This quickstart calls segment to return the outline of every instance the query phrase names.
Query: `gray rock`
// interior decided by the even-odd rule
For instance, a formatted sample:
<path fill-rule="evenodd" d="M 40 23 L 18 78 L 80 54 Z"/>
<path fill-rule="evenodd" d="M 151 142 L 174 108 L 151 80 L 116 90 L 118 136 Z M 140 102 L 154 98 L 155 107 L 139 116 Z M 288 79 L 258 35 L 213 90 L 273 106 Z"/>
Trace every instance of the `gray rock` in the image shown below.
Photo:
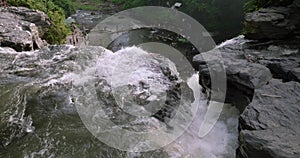
<path fill-rule="evenodd" d="M 268 67 L 272 73 L 274 78 L 279 78 L 284 80 L 282 81 L 290 81 L 292 80 L 300 82 L 298 81 L 300 81 L 298 77 L 299 77 L 299 71 L 296 71 L 299 69 L 300 65 L 300 59 L 298 58 L 283 58 L 269 57 L 262 60 L 258 62 Z"/>
<path fill-rule="evenodd" d="M 183 81 L 179 77 L 176 69 L 172 62 L 164 57 L 153 54 L 147 54 L 141 51 L 141 49 L 133 47 L 113 53 L 105 55 L 98 61 L 104 65 L 99 65 L 97 72 L 98 80 L 96 83 L 96 90 L 98 95 L 98 99 L 104 103 L 106 111 L 110 113 L 110 118 L 115 118 L 111 120 L 118 124 L 124 124 L 131 123 L 138 119 L 143 118 L 154 117 L 163 122 L 167 123 L 174 115 L 176 110 L 180 104 Z M 116 78 L 122 78 L 122 83 L 118 82 Z M 120 105 L 124 106 L 125 111 L 120 109 Z M 114 64 L 117 59 L 118 63 Z M 138 73 L 143 71 L 143 74 Z"/>
<path fill-rule="evenodd" d="M 270 41 L 266 43 L 246 42 L 242 45 L 244 45 L 244 51 L 243 49 L 244 54 L 252 58 L 252 62 L 253 62 L 266 66 L 271 72 L 273 76 L 273 78 L 281 79 L 285 82 L 292 81 L 299 81 L 296 70 L 300 67 L 300 61 L 299 42 L 295 41 L 291 43 L 287 42 L 283 41 Z"/>
<path fill-rule="evenodd" d="M 90 11 L 80 10 L 76 10 L 76 13 L 70 16 L 75 19 L 75 21 L 81 25 L 82 27 L 83 32 L 88 32 L 92 29 L 100 22 L 109 16 L 109 15 L 101 13 L 103 12 Z"/>
<path fill-rule="evenodd" d="M 226 68 L 227 78 L 227 94 L 226 102 L 231 102 L 238 106 L 242 112 L 244 107 L 248 105 L 251 102 L 254 90 L 264 85 L 272 78 L 282 79 L 284 82 L 293 81 L 299 81 L 299 70 L 300 64 L 299 43 L 295 42 L 291 43 L 282 41 L 270 41 L 264 42 L 249 40 L 245 39 L 243 36 L 239 36 L 223 43 L 215 49 L 205 54 L 213 54 L 217 51 L 222 54 L 222 58 L 214 62 L 219 63 L 222 59 Z M 206 63 L 213 61 L 215 57 L 205 62 L 201 55 L 194 56 L 194 66 L 200 73 L 200 83 L 208 90 L 210 86 L 209 73 Z"/>
<path fill-rule="evenodd" d="M 44 14 L 36 11 L 36 14 L 29 14 L 28 11 L 29 9 L 22 8 L 21 7 L 17 15 L 9 10 L 11 9 L 16 12 L 17 8 L 16 7 L 12 7 L 12 8 L 1 9 L 0 12 L 0 46 L 5 47 L 10 47 L 16 50 L 17 51 L 28 51 L 42 48 L 48 44 L 40 38 L 40 34 L 38 28 L 34 23 L 28 22 L 31 21 L 38 23 L 38 21 L 33 21 L 38 19 L 36 18 L 39 13 L 43 18 Z M 27 22 L 26 20 L 26 16 L 30 17 L 28 21 Z M 24 15 L 20 16 L 22 12 L 20 12 L 24 10 Z M 40 25 L 41 28 L 44 25 Z"/>
<path fill-rule="evenodd" d="M 32 108 L 32 103 L 41 102 L 41 106 L 37 107 L 39 111 L 45 109 L 50 110 L 54 110 L 53 102 L 56 101 L 56 106 L 63 108 L 62 104 L 67 102 L 66 98 L 60 99 L 67 96 L 65 94 L 69 85 L 57 84 L 54 88 L 44 83 L 44 85 L 33 83 L 38 79 L 45 80 L 47 83 L 51 78 L 51 73 L 56 73 L 60 76 L 63 71 L 69 71 L 75 66 L 70 63 L 73 59 L 71 57 L 75 51 L 71 46 L 54 46 L 34 52 L 17 52 L 10 48 L 4 48 L 0 47 L 0 101 L 0 110 L 4 112 L 0 116 L 0 149 L 9 145 L 14 141 L 28 134 L 33 132 L 35 128 L 32 124 L 35 117 L 31 117 L 32 111 L 28 110 L 28 109 Z M 33 86 L 26 86 L 27 82 L 31 82 Z M 57 56 L 60 56 L 59 60 L 55 60 Z M 41 112 L 37 114 L 43 115 Z M 44 64 L 48 62 L 50 64 Z"/>
<path fill-rule="evenodd" d="M 51 152 L 46 152 L 42 155 L 47 157 L 54 155 L 58 157 L 66 157 L 71 154 L 77 157 L 83 157 L 87 155 L 94 157 L 128 157 L 129 153 L 124 152 L 111 147 L 99 141 L 93 136 L 82 122 L 75 105 L 80 103 L 85 98 L 99 106 L 98 102 L 89 98 L 90 93 L 84 94 L 88 97 L 81 97 L 81 88 L 89 88 L 86 83 L 74 90 L 79 84 L 89 82 L 93 88 L 97 87 L 99 93 L 108 94 L 101 86 L 99 82 L 94 82 L 95 71 L 89 69 L 96 65 L 100 55 L 104 55 L 105 48 L 99 47 L 88 46 L 84 48 L 79 48 L 68 45 L 63 45 L 59 46 L 50 46 L 37 51 L 25 52 L 17 52 L 10 48 L 0 48 L 0 110 L 4 112 L 0 117 L 0 155 L 3 157 L 25 157 L 29 154 L 34 153 L 44 148 L 45 142 L 52 142 Z M 174 74 L 168 68 L 167 62 L 159 61 L 160 58 L 156 58 L 160 64 L 156 63 L 142 67 L 137 66 L 139 74 L 144 75 L 144 70 L 163 78 L 153 78 L 148 80 L 158 81 L 155 88 L 160 89 L 163 84 L 169 89 L 173 89 L 172 85 L 177 85 L 179 79 L 174 78 Z M 166 106 L 166 113 L 159 113 L 150 119 L 138 120 L 130 122 L 128 127 L 123 124 L 126 129 L 149 131 L 158 125 L 166 126 L 157 119 L 167 121 L 167 114 L 171 114 L 173 110 L 168 111 L 170 108 Z M 148 85 L 147 82 L 139 82 L 136 84 L 132 84 L 133 99 L 143 107 L 147 101 L 144 97 L 148 97 L 149 92 L 153 95 L 152 91 L 153 85 Z M 171 154 L 180 154 L 180 151 L 173 149 L 166 149 L 162 148 L 157 150 L 144 153 L 138 153 L 139 157 L 171 157 Z M 166 105 L 176 105 L 178 100 L 176 90 L 167 92 L 168 98 Z M 141 60 L 140 64 L 144 63 L 144 55 L 137 59 L 137 61 Z M 126 77 L 131 74 L 127 74 L 124 78 L 118 80 L 124 82 Z M 77 75 L 76 71 L 85 72 Z M 99 96 L 104 98 L 108 103 L 108 99 L 104 96 Z M 152 53 L 153 61 L 156 56 Z M 113 67 L 117 65 L 105 65 Z M 160 80 L 167 83 L 159 83 Z M 87 103 L 83 105 L 92 105 Z M 13 152 L 17 150 L 21 152 Z"/>
<path fill-rule="evenodd" d="M 295 78 L 295 81 L 300 82 L 300 67 L 292 69 L 290 76 L 293 76 L 290 78 Z"/>
<path fill-rule="evenodd" d="M 5 10 L 1 10 L 4 12 L 9 12 L 14 14 L 18 17 L 15 17 L 21 20 L 26 21 L 33 23 L 38 27 L 39 35 L 41 37 L 46 33 L 51 25 L 51 22 L 49 17 L 45 13 L 38 10 L 34 10 L 23 7 L 15 7 L 11 6 L 13 7 L 9 7 Z"/>
<path fill-rule="evenodd" d="M 240 117 L 240 146 L 238 150 L 238 157 L 249 158 L 253 157 L 276 158 L 298 158 L 300 155 L 300 144 L 299 146 L 300 138 L 300 105 L 300 83 L 296 82 L 291 82 L 283 83 L 279 80 L 273 79 L 268 84 L 261 88 L 255 90 L 255 94 L 252 102 L 245 110 Z"/>
<path fill-rule="evenodd" d="M 244 31 L 247 38 L 252 39 L 283 39 L 291 36 L 298 36 L 299 34 L 300 19 L 298 15 L 300 14 L 300 10 L 298 5 L 294 4 L 287 7 L 277 7 L 263 8 L 257 11 L 249 13 L 246 14 L 245 19 L 244 26 Z"/>
<path fill-rule="evenodd" d="M 247 105 L 251 102 L 253 94 L 254 89 L 260 88 L 268 82 L 272 77 L 272 76 L 268 68 L 262 65 L 256 63 L 250 62 L 246 60 L 246 54 L 243 50 L 243 48 L 245 40 L 242 35 L 224 44 L 210 51 L 205 53 L 209 56 L 206 60 L 200 55 L 195 56 L 193 60 L 195 69 L 199 70 L 200 80 L 200 84 L 207 89 L 211 88 L 210 87 L 210 73 L 206 63 L 212 63 L 212 67 L 216 64 L 222 63 L 223 61 L 225 67 L 226 73 L 227 82 L 226 101 L 235 104 L 239 109 L 242 112 Z M 216 59 L 215 52 L 221 53 L 222 57 Z M 214 72 L 210 72 L 213 74 Z"/>

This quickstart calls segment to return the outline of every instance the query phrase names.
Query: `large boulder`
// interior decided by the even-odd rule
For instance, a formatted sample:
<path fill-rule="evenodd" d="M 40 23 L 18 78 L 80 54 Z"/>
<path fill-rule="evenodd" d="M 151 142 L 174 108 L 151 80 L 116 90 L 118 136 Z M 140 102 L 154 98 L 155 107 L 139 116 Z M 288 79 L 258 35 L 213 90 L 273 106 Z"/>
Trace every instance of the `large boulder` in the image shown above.
<path fill-rule="evenodd" d="M 284 82 L 293 81 L 299 82 L 299 69 L 300 65 L 299 46 L 299 42 L 295 41 L 291 42 L 275 41 L 269 41 L 265 42 L 250 40 L 247 39 L 243 36 L 239 36 L 223 43 L 216 48 L 204 54 L 209 57 L 205 60 L 201 54 L 194 57 L 194 66 L 200 73 L 200 84 L 208 90 L 210 87 L 210 74 L 207 63 L 213 63 L 217 64 L 223 62 L 224 64 L 227 76 L 227 86 L 226 101 L 235 104 L 242 112 L 247 105 L 251 102 L 254 90 L 264 86 L 272 78 L 282 79 Z M 216 58 L 215 54 L 220 53 L 223 57 Z M 214 61 L 215 59 L 219 60 Z"/>
<path fill-rule="evenodd" d="M 259 89 L 255 90 L 255 95 L 251 103 L 242 114 L 240 117 L 240 146 L 238 150 L 238 157 L 249 158 L 255 157 L 274 158 L 296 158 L 300 157 L 300 144 L 299 146 L 300 139 L 299 135 L 300 135 L 300 97 L 300 83 L 296 82 L 291 82 L 283 83 L 278 80 L 274 79 L 269 82 L 269 84 Z"/>
<path fill-rule="evenodd" d="M 44 13 L 36 11 L 32 11 L 30 15 L 30 10 L 25 8 L 20 8 L 12 7 L 10 8 L 0 9 L 0 46 L 5 47 L 10 47 L 18 51 L 28 51 L 42 48 L 48 44 L 40 38 L 41 36 L 47 28 L 43 29 L 47 22 L 46 18 L 43 24 L 43 17 L 48 17 Z M 41 30 L 41 32 L 38 31 Z"/>
<path fill-rule="evenodd" d="M 96 90 L 98 94 L 98 98 L 103 102 L 108 111 L 112 112 L 110 116 L 114 122 L 123 124 L 132 123 L 130 120 L 152 117 L 156 118 L 162 122 L 168 123 L 168 122 L 175 114 L 180 104 L 181 96 L 181 87 L 184 81 L 180 79 L 175 66 L 170 60 L 159 55 L 148 53 L 139 48 L 134 47 L 130 47 L 114 53 L 109 53 L 104 55 L 99 60 L 100 65 L 98 67 L 97 75 L 98 77 L 96 85 Z M 122 78 L 121 82 L 117 79 Z"/>
<path fill-rule="evenodd" d="M 300 41 L 294 41 L 290 42 L 286 41 L 269 41 L 265 43 L 256 41 L 245 41 L 245 43 L 238 43 L 243 45 L 244 49 L 243 51 L 248 61 L 266 66 L 270 70 L 272 74 L 273 78 L 281 79 L 285 82 L 292 81 L 299 81 L 299 74 L 300 60 L 299 47 Z"/>
<path fill-rule="evenodd" d="M 293 79 L 294 77 L 297 82 L 300 82 L 300 67 L 296 67 L 298 68 L 293 68 L 291 72 L 290 77 L 291 75 Z"/>
<path fill-rule="evenodd" d="M 249 13 L 246 14 L 245 19 L 244 26 L 245 24 L 244 31 L 244 32 L 247 38 L 252 39 L 280 39 L 287 38 L 293 36 L 299 36 L 300 32 L 299 25 L 300 27 L 300 17 L 298 16 L 300 13 L 299 5 L 295 0 L 294 4 L 291 5 L 287 7 L 278 7 L 262 8 L 257 11 Z"/>
<path fill-rule="evenodd" d="M 273 77 L 283 79 L 283 81 L 290 81 L 292 80 L 300 82 L 299 77 L 299 76 L 300 58 L 283 58 L 269 57 L 262 60 L 261 59 L 260 63 L 263 64 L 269 68 L 270 70 L 274 75 Z"/>
<path fill-rule="evenodd" d="M 243 48 L 242 53 L 245 58 L 249 62 L 260 64 L 267 67 L 271 71 L 273 78 L 281 79 L 286 82 L 291 81 L 299 81 L 299 74 L 298 69 L 300 66 L 300 60 L 299 47 L 300 41 L 294 40 L 290 42 L 285 40 L 275 41 L 259 42 L 261 41 L 251 41 L 243 39 L 238 42 L 232 45 L 228 45 L 225 47 L 230 47 L 231 49 L 236 51 L 236 45 L 241 45 Z"/>
<path fill-rule="evenodd" d="M 233 104 L 238 107 L 241 113 L 247 105 L 251 102 L 253 94 L 255 89 L 259 88 L 266 84 L 272 77 L 272 76 L 268 68 L 262 65 L 247 60 L 247 55 L 243 49 L 246 41 L 242 35 L 238 37 L 224 43 L 218 47 L 210 51 L 205 53 L 206 58 L 204 59 L 202 54 L 195 56 L 193 60 L 195 69 L 199 70 L 200 80 L 200 84 L 206 89 L 210 89 L 210 75 L 216 73 L 211 71 L 217 71 L 219 70 L 210 69 L 207 65 L 207 63 L 210 63 L 210 67 L 214 67 L 214 64 L 219 65 L 217 64 L 223 63 L 225 67 L 227 83 L 226 99 L 225 101 Z M 221 57 L 216 57 L 216 54 L 221 54 Z"/>
<path fill-rule="evenodd" d="M 15 7 L 11 6 L 13 7 L 9 7 L 5 10 L 1 10 L 4 12 L 9 12 L 15 14 L 15 18 L 18 19 L 25 21 L 27 21 L 35 24 L 38 28 L 39 34 L 41 38 L 48 30 L 51 25 L 51 21 L 47 14 L 46 14 L 43 12 L 38 10 L 34 10 L 23 7 Z"/>

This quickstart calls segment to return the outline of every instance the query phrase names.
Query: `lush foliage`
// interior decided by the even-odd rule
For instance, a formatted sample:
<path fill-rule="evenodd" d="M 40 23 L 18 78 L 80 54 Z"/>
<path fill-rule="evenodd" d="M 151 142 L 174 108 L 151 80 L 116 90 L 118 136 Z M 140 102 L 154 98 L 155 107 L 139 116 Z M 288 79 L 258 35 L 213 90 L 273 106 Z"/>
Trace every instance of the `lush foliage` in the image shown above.
<path fill-rule="evenodd" d="M 51 20 L 51 26 L 49 29 L 42 38 L 44 39 L 51 44 L 60 44 L 65 42 L 65 39 L 69 32 L 70 34 L 70 29 L 65 26 L 64 22 L 65 18 L 65 14 L 63 9 L 52 1 L 50 0 L 8 0 L 8 4 L 15 6 L 23 6 L 32 9 L 36 9 L 44 12 L 48 15 Z"/>
<path fill-rule="evenodd" d="M 75 7 L 73 2 L 71 1 L 73 0 L 52 0 L 54 4 L 55 4 L 60 7 L 64 10 L 66 16 L 70 16 L 70 15 L 75 13 Z"/>

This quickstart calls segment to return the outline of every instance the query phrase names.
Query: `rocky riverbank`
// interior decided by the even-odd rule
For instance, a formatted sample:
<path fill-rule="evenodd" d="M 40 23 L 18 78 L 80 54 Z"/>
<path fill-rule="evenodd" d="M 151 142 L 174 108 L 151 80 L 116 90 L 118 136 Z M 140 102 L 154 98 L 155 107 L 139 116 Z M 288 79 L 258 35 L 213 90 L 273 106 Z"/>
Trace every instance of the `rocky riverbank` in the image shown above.
<path fill-rule="evenodd" d="M 240 124 L 240 147 L 238 151 L 240 157 L 275 157 L 279 155 L 284 155 L 281 157 L 298 157 L 300 153 L 300 146 L 295 142 L 299 142 L 299 118 L 300 106 L 299 93 L 300 91 L 299 74 L 298 70 L 300 66 L 299 45 L 292 45 L 278 44 L 275 42 L 265 42 L 250 41 L 243 36 L 239 36 L 226 42 L 221 46 L 211 51 L 220 51 L 226 68 L 227 78 L 227 87 L 226 102 L 231 103 L 237 107 L 241 111 Z M 200 83 L 209 89 L 209 72 L 201 55 L 194 56 L 195 65 L 199 65 L 200 77 Z M 283 145 L 281 140 L 285 140 Z M 217 64 L 222 61 L 216 61 Z M 215 59 L 213 56 L 211 59 Z"/>
<path fill-rule="evenodd" d="M 245 18 L 245 36 L 240 36 L 224 42 L 216 48 L 205 53 L 209 55 L 213 51 L 221 52 L 226 69 L 227 77 L 226 103 L 231 103 L 238 108 L 241 114 L 239 120 L 239 147 L 237 151 L 237 158 L 254 158 L 258 157 L 271 158 L 300 158 L 300 122 L 300 45 L 299 30 L 300 26 L 299 11 L 299 1 L 295 0 L 293 4 L 285 7 L 278 7 L 264 8 L 252 13 L 247 14 Z M 70 46 L 49 46 L 40 38 L 50 25 L 49 19 L 44 13 L 20 7 L 0 8 L 0 83 L 4 83 L 1 90 L 16 84 L 21 86 L 12 89 L 13 94 L 8 91 L 0 97 L 7 97 L 12 106 L 0 102 L 1 108 L 8 109 L 15 113 L 11 119 L 7 112 L 0 116 L 1 121 L 0 140 L 0 150 L 16 140 L 33 132 L 32 122 L 36 121 L 34 126 L 38 129 L 45 126 L 44 121 L 60 130 L 65 130 L 76 135 L 78 131 L 83 135 L 88 135 L 88 131 L 80 124 L 71 124 L 67 126 L 60 124 L 52 124 L 53 118 L 57 121 L 75 118 L 79 121 L 78 117 L 75 113 L 72 98 L 65 92 L 70 89 L 71 82 L 65 83 L 63 74 L 71 71 L 75 68 L 80 69 L 80 66 L 74 64 L 75 54 L 80 54 L 77 48 Z M 199 82 L 208 92 L 211 85 L 209 81 L 210 74 L 204 60 L 201 55 L 195 55 L 193 62 L 194 68 L 199 71 Z M 23 141 L 43 141 L 48 139 L 43 135 L 45 131 L 37 130 L 35 137 L 26 137 Z M 81 137 L 77 140 L 93 147 L 90 148 L 97 150 L 103 146 L 89 143 L 95 141 L 91 135 L 87 139 Z M 53 140 L 63 140 L 65 144 L 72 143 L 73 139 L 69 137 L 65 140 L 59 136 L 49 133 Z M 100 48 L 89 47 L 89 53 L 87 57 L 92 59 L 98 53 Z M 53 144 L 46 142 L 47 150 L 57 150 Z M 34 83 L 32 87 L 26 90 L 29 85 L 23 86 L 24 81 Z M 37 82 L 32 82 L 37 75 L 44 79 Z M 33 94 L 31 98 L 27 98 L 22 94 L 26 92 Z M 75 145 L 66 149 L 75 150 L 79 148 Z M 102 152 L 110 151 L 114 149 L 105 147 Z M 62 156 L 69 151 L 59 151 Z M 53 77 L 48 73 L 58 73 Z M 160 151 L 152 153 L 160 156 Z M 79 156 L 86 153 L 78 151 Z M 21 151 L 26 147 L 18 146 Z M 211 55 L 211 61 L 216 59 Z M 35 105 L 44 105 L 39 108 Z M 76 126 L 83 127 L 78 130 Z M 215 61 L 216 64 L 222 61 Z M 34 49 L 42 49 L 37 51 Z"/>
<path fill-rule="evenodd" d="M 279 7 L 263 8 L 255 12 L 247 14 L 245 18 L 245 36 L 240 36 L 225 42 L 215 49 L 210 51 L 217 51 L 221 52 L 226 69 L 227 77 L 227 90 L 226 101 L 235 105 L 240 110 L 241 114 L 239 121 L 239 127 L 240 133 L 239 138 L 240 146 L 237 152 L 237 157 L 246 158 L 258 157 L 271 158 L 295 158 L 300 157 L 300 132 L 299 134 L 300 126 L 299 122 L 300 110 L 300 46 L 299 31 L 300 27 L 299 13 L 300 9 L 298 1 L 294 1 L 294 3 L 286 7 Z M 209 90 L 210 85 L 208 68 L 204 64 L 209 61 L 204 61 L 201 55 L 197 55 L 194 58 L 194 67 L 200 71 L 200 83 Z M 211 60 L 216 59 L 211 55 Z M 222 61 L 215 61 L 217 63 Z"/>

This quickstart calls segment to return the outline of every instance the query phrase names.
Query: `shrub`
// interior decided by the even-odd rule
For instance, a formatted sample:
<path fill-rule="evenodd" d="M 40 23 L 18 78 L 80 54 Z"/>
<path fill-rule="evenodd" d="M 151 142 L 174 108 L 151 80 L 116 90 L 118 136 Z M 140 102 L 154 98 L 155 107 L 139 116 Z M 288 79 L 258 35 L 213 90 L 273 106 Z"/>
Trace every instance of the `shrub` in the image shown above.
<path fill-rule="evenodd" d="M 42 38 L 46 40 L 48 43 L 53 44 L 61 44 L 65 42 L 66 36 L 70 33 L 70 29 L 64 24 L 65 16 L 64 10 L 59 6 L 49 0 L 8 0 L 8 3 L 13 6 L 23 6 L 28 8 L 33 9 L 39 10 L 45 12 L 49 17 L 51 21 L 51 25 L 49 29 Z"/>

